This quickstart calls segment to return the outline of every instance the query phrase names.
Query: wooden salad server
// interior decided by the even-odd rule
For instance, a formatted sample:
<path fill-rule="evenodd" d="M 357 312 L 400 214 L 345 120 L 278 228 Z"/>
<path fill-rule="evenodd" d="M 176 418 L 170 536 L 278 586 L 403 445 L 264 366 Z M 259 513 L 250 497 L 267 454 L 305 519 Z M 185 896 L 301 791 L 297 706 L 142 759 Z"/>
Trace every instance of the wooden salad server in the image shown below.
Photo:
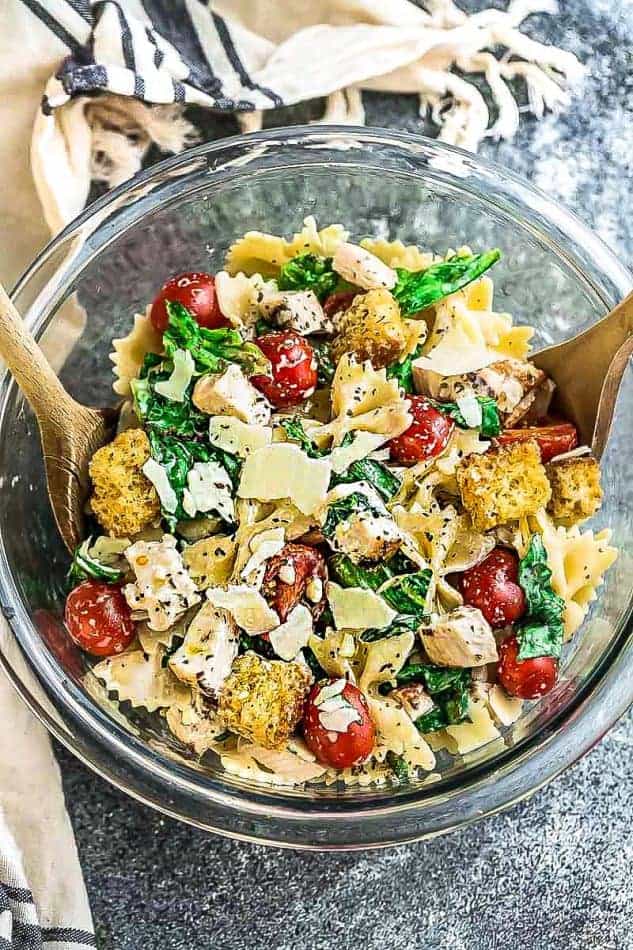
<path fill-rule="evenodd" d="M 577 426 L 580 444 L 589 445 L 597 459 L 601 458 L 607 442 L 623 375 L 633 351 L 633 291 L 605 317 L 571 339 L 548 347 L 530 356 L 530 360 L 556 383 L 555 406 Z"/>
<path fill-rule="evenodd" d="M 66 391 L 5 291 L 0 284 L 0 357 L 4 360 L 35 415 L 39 426 L 49 495 L 56 523 L 66 547 L 72 552 L 84 537 L 84 506 L 89 494 L 88 464 L 94 452 L 113 437 L 119 409 L 96 409 L 85 407 L 74 400 Z"/>

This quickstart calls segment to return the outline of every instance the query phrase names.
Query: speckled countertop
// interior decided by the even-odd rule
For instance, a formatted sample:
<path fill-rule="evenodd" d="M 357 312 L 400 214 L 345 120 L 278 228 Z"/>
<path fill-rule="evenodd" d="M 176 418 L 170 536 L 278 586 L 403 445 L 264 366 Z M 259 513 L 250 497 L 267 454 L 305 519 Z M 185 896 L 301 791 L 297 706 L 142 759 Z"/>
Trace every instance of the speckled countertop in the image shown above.
<path fill-rule="evenodd" d="M 534 950 L 628 950 L 633 947 L 633 778 L 633 716 L 631 712 L 586 758 L 530 801 L 451 836 L 385 851 L 334 855 L 292 853 L 220 839 L 168 820 L 117 792 L 60 749 L 59 754 L 70 813 L 75 828 L 101 949 L 115 950 L 279 950 L 283 948 L 391 950 L 481 950 L 522 947 Z M 515 143 L 485 143 L 482 153 L 523 174 L 578 212 L 631 264 L 633 257 L 633 4 L 630 0 L 562 0 L 559 17 L 534 16 L 527 26 L 533 36 L 573 50 L 589 65 L 589 77 L 569 112 L 537 123 L 526 116 Z M 420 132 L 415 98 L 365 96 L 368 123 Z M 234 133 L 232 120 L 203 120 L 207 135 Z M 275 125 L 288 122 L 288 114 L 275 118 Z"/>

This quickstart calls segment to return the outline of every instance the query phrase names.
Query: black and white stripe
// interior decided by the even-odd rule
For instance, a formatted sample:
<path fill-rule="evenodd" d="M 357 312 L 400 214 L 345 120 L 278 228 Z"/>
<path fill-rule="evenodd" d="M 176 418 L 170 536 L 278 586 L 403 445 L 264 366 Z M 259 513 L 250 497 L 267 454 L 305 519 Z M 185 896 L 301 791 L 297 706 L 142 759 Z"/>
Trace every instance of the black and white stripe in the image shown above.
<path fill-rule="evenodd" d="M 242 27 L 230 26 L 202 0 L 93 0 L 21 0 L 68 50 L 52 91 L 48 90 L 41 105 L 46 115 L 73 97 L 108 92 L 137 98 L 149 103 L 194 103 L 219 111 L 250 111 L 280 107 L 284 102 L 281 93 L 257 81 L 257 73 L 268 51 L 267 41 L 251 36 Z"/>
<path fill-rule="evenodd" d="M 71 927 L 42 927 L 39 922 L 33 895 L 29 889 L 0 881 L 0 950 L 93 950 L 97 946 L 94 934 L 87 930 Z"/>

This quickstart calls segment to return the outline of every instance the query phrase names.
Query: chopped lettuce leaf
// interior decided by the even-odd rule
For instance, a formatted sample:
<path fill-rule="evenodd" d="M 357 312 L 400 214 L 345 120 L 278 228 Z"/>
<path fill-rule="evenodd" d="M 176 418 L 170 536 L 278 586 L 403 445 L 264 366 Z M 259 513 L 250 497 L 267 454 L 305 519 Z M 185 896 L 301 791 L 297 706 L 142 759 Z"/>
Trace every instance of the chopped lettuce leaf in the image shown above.
<path fill-rule="evenodd" d="M 476 399 L 481 409 L 481 422 L 478 427 L 483 437 L 490 438 L 499 435 L 501 428 L 500 415 L 496 399 L 486 396 L 477 396 Z M 441 402 L 432 400 L 434 406 L 440 411 L 452 418 L 458 427 L 465 429 L 470 428 L 462 413 L 461 409 L 456 402 Z"/>
<path fill-rule="evenodd" d="M 177 349 L 184 349 L 189 351 L 195 362 L 197 371 L 219 373 L 225 369 L 227 363 L 238 363 L 246 375 L 268 374 L 270 370 L 270 363 L 256 344 L 244 341 L 238 330 L 230 328 L 208 329 L 200 326 L 182 304 L 167 301 L 166 305 L 169 321 L 163 336 L 163 344 L 166 356 L 172 360 Z"/>
<path fill-rule="evenodd" d="M 87 579 L 101 580 L 107 583 L 116 583 L 122 578 L 122 572 L 98 560 L 95 556 L 90 554 L 90 550 L 92 543 L 92 537 L 89 537 L 76 548 L 68 574 L 69 581 L 75 584 Z"/>
<path fill-rule="evenodd" d="M 402 268 L 397 268 L 398 282 L 392 292 L 394 297 L 398 300 L 403 316 L 419 312 L 439 300 L 456 292 L 478 278 L 499 260 L 501 255 L 497 248 L 478 255 L 456 256 L 447 261 L 439 262 L 422 271 L 412 271 Z"/>

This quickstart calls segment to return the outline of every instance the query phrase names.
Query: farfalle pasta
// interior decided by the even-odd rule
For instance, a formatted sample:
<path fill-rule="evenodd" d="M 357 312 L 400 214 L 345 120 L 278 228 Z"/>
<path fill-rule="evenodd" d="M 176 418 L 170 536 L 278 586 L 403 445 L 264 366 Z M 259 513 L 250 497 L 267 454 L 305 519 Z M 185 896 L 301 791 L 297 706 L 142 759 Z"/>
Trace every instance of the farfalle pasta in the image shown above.
<path fill-rule="evenodd" d="M 564 674 L 564 643 L 579 629 L 616 554 L 608 532 L 580 526 L 601 504 L 599 468 L 588 451 L 578 453 L 576 428 L 566 420 L 544 421 L 554 385 L 527 360 L 532 330 L 494 310 L 491 270 L 501 255 L 497 249 L 475 253 L 467 246 L 441 253 L 381 237 L 352 242 L 343 224 L 318 227 L 311 216 L 290 239 L 254 230 L 234 239 L 221 272 L 177 274 L 113 346 L 114 391 L 129 398 L 127 418 L 118 435 L 92 461 L 92 532 L 74 553 L 66 612 L 68 633 L 95 661 L 86 686 L 115 716 L 130 705 L 169 731 L 169 755 L 179 750 L 247 782 L 285 786 L 378 786 L 438 780 L 448 756 L 474 757 L 483 744 L 495 750 L 527 701 L 539 700 Z"/>

